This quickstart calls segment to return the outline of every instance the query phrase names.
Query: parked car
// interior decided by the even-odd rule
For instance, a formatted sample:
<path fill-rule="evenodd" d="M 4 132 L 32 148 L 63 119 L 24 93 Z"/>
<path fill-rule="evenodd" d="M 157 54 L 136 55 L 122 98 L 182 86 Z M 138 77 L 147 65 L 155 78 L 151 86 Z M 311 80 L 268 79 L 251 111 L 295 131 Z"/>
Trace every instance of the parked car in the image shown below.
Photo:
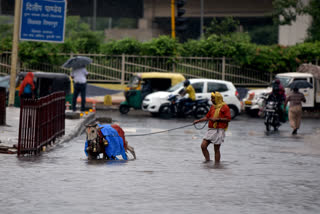
<path fill-rule="evenodd" d="M 211 92 L 216 91 L 220 92 L 223 96 L 224 100 L 228 105 L 230 109 L 232 118 L 234 118 L 240 113 L 241 107 L 240 101 L 238 97 L 238 93 L 235 87 L 231 82 L 227 81 L 211 79 L 190 79 L 190 83 L 195 90 L 196 94 L 196 100 L 203 99 L 208 99 L 210 104 L 212 104 L 210 99 L 211 95 Z M 150 112 L 153 115 L 157 115 L 159 112 L 161 107 L 168 103 L 168 99 L 169 95 L 174 94 L 179 94 L 179 93 L 183 87 L 183 82 L 181 82 L 166 91 L 156 92 L 152 93 L 145 97 L 142 104 L 142 110 Z"/>

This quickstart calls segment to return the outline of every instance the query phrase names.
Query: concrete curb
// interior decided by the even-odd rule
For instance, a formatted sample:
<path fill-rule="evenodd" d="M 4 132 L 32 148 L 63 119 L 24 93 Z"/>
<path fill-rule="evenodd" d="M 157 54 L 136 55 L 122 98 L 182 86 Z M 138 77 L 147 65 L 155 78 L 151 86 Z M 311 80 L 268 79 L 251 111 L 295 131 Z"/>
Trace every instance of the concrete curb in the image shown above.
<path fill-rule="evenodd" d="M 75 132 L 71 132 L 69 135 L 65 135 L 58 140 L 60 141 L 55 143 L 57 144 L 67 142 L 71 140 L 76 137 L 80 136 L 85 130 L 85 124 L 87 124 L 91 123 L 96 120 L 95 114 L 91 114 L 87 116 L 81 123 L 77 124 L 74 128 Z"/>
<path fill-rule="evenodd" d="M 70 141 L 74 138 L 80 135 L 84 132 L 85 128 L 85 124 L 91 123 L 95 121 L 97 116 L 93 113 L 90 114 L 82 117 L 83 118 L 77 119 L 67 119 L 65 123 L 65 135 L 61 137 L 57 138 L 53 145 L 49 149 L 53 148 L 56 145 Z M 7 130 L 5 131 L 10 131 L 8 135 L 6 138 L 2 138 L 0 142 L 0 153 L 9 154 L 16 154 L 17 150 L 16 145 L 18 144 L 18 140 L 17 131 L 14 125 L 8 125 L 6 126 Z M 15 130 L 13 131 L 10 129 Z"/>

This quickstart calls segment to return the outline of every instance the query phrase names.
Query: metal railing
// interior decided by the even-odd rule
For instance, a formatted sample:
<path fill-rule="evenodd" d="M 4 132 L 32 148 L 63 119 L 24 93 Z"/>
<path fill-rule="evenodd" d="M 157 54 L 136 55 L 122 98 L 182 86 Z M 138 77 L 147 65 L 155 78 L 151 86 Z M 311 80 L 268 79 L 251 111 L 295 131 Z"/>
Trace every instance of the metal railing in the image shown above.
<path fill-rule="evenodd" d="M 33 71 L 56 72 L 70 74 L 70 69 L 63 68 L 60 66 L 69 58 L 75 56 L 86 56 L 92 58 L 93 62 L 87 66 L 89 72 L 88 81 L 93 82 L 117 83 L 124 84 L 128 82 L 132 73 L 143 72 L 175 72 L 183 74 L 186 78 L 201 78 L 218 79 L 230 81 L 237 86 L 265 86 L 269 84 L 273 78 L 273 74 L 267 71 L 260 71 L 243 67 L 237 64 L 234 60 L 224 57 L 220 58 L 208 57 L 168 57 L 150 56 L 120 55 L 86 54 L 59 53 L 56 57 L 61 61 L 61 65 L 55 65 L 45 63 L 41 63 L 34 65 L 27 65 L 21 61 L 17 67 L 22 71 Z M 5 52 L 0 54 L 0 75 L 9 74 L 11 65 L 10 64 L 10 52 Z M 315 64 L 319 63 L 317 60 Z"/>
<path fill-rule="evenodd" d="M 61 136 L 65 134 L 65 92 L 56 92 L 44 97 L 37 99 L 29 99 L 21 100 L 20 115 L 19 131 L 18 148 L 18 156 L 25 154 L 31 155 L 35 155 L 40 153 L 43 146 L 47 146 L 55 142 L 56 138 Z"/>

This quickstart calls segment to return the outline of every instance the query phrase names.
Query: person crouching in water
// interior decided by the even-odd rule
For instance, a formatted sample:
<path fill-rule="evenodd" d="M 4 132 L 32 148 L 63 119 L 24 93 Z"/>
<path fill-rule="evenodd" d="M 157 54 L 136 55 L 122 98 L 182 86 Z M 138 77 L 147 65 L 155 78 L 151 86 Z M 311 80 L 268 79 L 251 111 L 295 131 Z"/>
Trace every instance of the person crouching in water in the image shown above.
<path fill-rule="evenodd" d="M 228 124 L 231 120 L 230 110 L 227 104 L 223 100 L 223 96 L 218 92 L 214 92 L 216 93 L 211 93 L 211 100 L 213 104 L 205 117 L 200 119 L 193 122 L 194 124 L 205 121 L 209 120 L 208 127 L 209 128 L 202 142 L 201 146 L 202 152 L 204 156 L 206 161 L 210 161 L 210 156 L 209 152 L 207 148 L 211 142 L 214 146 L 215 158 L 215 162 L 219 164 L 221 156 L 220 151 L 220 147 L 225 137 L 225 132 L 228 128 Z"/>

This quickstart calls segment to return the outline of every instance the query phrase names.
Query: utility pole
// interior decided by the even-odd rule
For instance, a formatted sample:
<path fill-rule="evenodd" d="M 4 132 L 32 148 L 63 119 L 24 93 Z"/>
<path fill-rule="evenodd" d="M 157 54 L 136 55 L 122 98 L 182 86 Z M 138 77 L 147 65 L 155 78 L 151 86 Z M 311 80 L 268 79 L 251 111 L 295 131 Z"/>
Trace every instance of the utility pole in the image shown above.
<path fill-rule="evenodd" d="M 93 31 L 96 31 L 96 24 L 97 10 L 97 0 L 93 0 L 93 28 L 92 26 Z"/>
<path fill-rule="evenodd" d="M 204 37 L 203 36 L 203 32 L 204 20 L 204 0 L 201 0 L 200 5 L 201 5 L 200 8 L 201 6 L 200 10 L 201 14 L 200 23 L 200 38 Z"/>
<path fill-rule="evenodd" d="M 20 20 L 21 12 L 20 8 L 21 6 L 21 0 L 15 0 L 14 20 L 13 42 L 12 47 L 11 66 L 10 82 L 9 99 L 8 104 L 9 106 L 13 106 L 14 105 L 16 80 L 17 67 L 18 59 L 18 53 L 19 37 L 18 39 L 19 33 Z"/>
<path fill-rule="evenodd" d="M 171 0 L 171 30 L 172 30 L 171 34 L 173 39 L 177 38 L 176 37 L 175 30 L 175 0 Z"/>

